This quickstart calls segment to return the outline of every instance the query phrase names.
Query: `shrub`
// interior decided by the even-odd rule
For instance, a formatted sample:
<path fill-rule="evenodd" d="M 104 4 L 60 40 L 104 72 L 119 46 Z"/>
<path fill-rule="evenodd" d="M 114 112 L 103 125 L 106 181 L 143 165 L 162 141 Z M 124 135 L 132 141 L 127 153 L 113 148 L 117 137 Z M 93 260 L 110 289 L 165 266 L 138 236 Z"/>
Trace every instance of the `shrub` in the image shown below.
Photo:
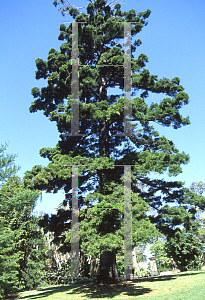
<path fill-rule="evenodd" d="M 172 265 L 171 264 L 167 264 L 166 266 L 166 264 L 162 264 L 161 262 L 156 261 L 157 266 L 157 270 L 160 272 L 164 271 L 168 271 L 172 270 Z"/>
<path fill-rule="evenodd" d="M 119 260 L 121 261 L 117 261 L 116 264 L 117 264 L 118 276 L 120 277 L 124 276 L 124 267 L 123 260 Z"/>
<path fill-rule="evenodd" d="M 61 263 L 61 267 L 59 268 L 49 268 L 48 270 L 44 270 L 44 275 L 41 282 L 41 286 L 47 284 L 67 284 L 71 282 L 71 262 L 69 258 L 66 262 Z"/>
<path fill-rule="evenodd" d="M 148 269 L 143 268 L 139 268 L 141 269 L 137 269 L 135 270 L 135 274 L 137 277 L 144 278 L 142 277 L 147 277 L 151 276 L 151 272 L 149 267 Z"/>

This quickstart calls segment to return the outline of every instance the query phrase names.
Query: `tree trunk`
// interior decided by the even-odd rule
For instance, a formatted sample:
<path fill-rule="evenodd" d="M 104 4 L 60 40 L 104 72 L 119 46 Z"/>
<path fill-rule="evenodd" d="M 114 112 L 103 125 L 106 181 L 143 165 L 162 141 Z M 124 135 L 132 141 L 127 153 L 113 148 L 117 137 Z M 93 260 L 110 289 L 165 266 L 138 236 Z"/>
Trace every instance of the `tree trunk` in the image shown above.
<path fill-rule="evenodd" d="M 99 273 L 97 277 L 97 282 L 100 283 L 107 283 L 105 284 L 112 283 L 116 283 L 118 280 L 118 274 L 116 262 L 116 250 L 111 251 L 106 251 L 101 255 L 100 260 L 100 266 Z"/>
<path fill-rule="evenodd" d="M 173 256 L 173 259 L 176 265 L 176 266 L 181 272 L 186 271 L 185 266 L 185 261 L 182 257 L 180 261 L 179 260 L 176 256 Z"/>
<path fill-rule="evenodd" d="M 117 283 L 119 279 L 118 277 L 118 273 L 116 259 L 116 251 L 115 249 L 112 253 L 113 257 L 112 262 L 112 277 L 115 284 L 116 281 Z"/>
<path fill-rule="evenodd" d="M 108 282 L 115 283 L 118 279 L 118 274 L 116 262 L 116 250 L 111 251 L 105 251 L 100 257 L 100 262 L 99 271 L 97 277 L 98 284 L 99 283 L 110 283 Z M 108 122 L 105 121 L 107 120 L 100 120 L 99 125 L 99 151 L 100 157 L 109 157 L 110 150 L 109 147 L 109 142 L 110 138 L 109 133 L 109 126 Z M 103 100 L 107 99 L 107 95 L 106 82 L 105 78 L 102 78 L 102 83 L 99 90 L 100 94 L 100 101 Z M 100 190 L 103 194 L 103 188 L 104 184 L 106 181 L 106 170 L 98 170 L 98 171 Z"/>
<path fill-rule="evenodd" d="M 92 258 L 91 260 L 90 267 L 90 272 L 91 278 L 92 278 L 96 277 L 97 265 L 97 259 L 96 258 Z"/>

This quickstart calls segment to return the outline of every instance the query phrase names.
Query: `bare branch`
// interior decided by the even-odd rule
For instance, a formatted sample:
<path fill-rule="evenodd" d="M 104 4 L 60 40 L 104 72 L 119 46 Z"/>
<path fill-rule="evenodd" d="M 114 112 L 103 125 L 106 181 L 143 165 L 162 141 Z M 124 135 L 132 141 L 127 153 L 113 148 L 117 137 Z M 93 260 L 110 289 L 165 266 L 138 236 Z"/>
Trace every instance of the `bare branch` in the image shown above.
<path fill-rule="evenodd" d="M 75 8 L 79 9 L 84 8 L 86 8 L 86 6 L 81 7 L 77 7 L 75 5 L 72 6 L 75 6 Z"/>
<path fill-rule="evenodd" d="M 113 2 L 117 1 L 117 0 L 112 0 L 108 5 L 110 5 L 111 3 L 113 3 L 112 5 L 113 5 L 113 7 L 111 6 L 112 10 L 114 8 L 115 5 Z M 121 4 L 122 3 L 122 4 L 126 4 L 126 3 L 122 3 L 123 0 L 121 0 L 121 2 L 119 4 Z M 114 5 L 113 5 L 114 4 Z"/>
<path fill-rule="evenodd" d="M 63 5 L 65 8 L 66 10 L 68 6 L 74 8 L 74 7 L 79 10 L 79 9 L 84 8 L 86 8 L 86 6 L 80 7 L 76 7 L 74 4 L 73 6 L 66 0 L 66 1 L 68 5 L 64 4 L 66 3 L 62 1 L 58 1 L 58 4 L 63 4 Z M 62 13 L 62 11 L 66 14 L 67 14 L 64 9 L 61 8 L 62 9 L 60 9 Z"/>
<path fill-rule="evenodd" d="M 66 1 L 59 0 L 58 3 L 59 4 L 61 4 L 65 7 L 63 8 L 58 9 L 60 10 L 62 14 L 69 14 L 67 13 L 66 12 L 67 8 L 70 7 L 74 8 L 74 7 L 79 10 L 83 8 L 86 8 L 86 6 L 80 7 L 78 7 L 73 4 L 73 6 L 70 4 L 68 0 L 64 0 Z M 114 5 L 110 7 L 113 9 L 115 4 L 114 3 L 118 0 L 113 0 L 108 4 L 107 5 L 113 4 L 111 5 Z M 118 4 L 125 4 L 127 3 L 122 3 L 123 0 L 120 0 L 122 1 Z M 91 0 L 86 0 L 89 1 L 92 3 L 94 2 Z M 65 1 L 68 3 L 66 5 Z"/>
<path fill-rule="evenodd" d="M 73 7 L 68 1 L 67 2 L 71 7 Z M 62 3 L 66 9 L 67 6 L 63 3 Z"/>

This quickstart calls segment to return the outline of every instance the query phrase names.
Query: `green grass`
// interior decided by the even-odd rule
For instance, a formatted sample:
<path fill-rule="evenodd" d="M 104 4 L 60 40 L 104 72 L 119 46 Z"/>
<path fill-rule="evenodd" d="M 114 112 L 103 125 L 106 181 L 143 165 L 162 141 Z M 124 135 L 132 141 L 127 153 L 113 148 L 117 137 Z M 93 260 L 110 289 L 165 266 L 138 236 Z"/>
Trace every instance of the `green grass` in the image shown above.
<path fill-rule="evenodd" d="M 22 292 L 19 297 L 14 300 L 31 300 L 39 299 L 48 300 L 71 300 L 80 299 L 82 300 L 87 299 L 98 300 L 104 299 L 125 300 L 130 299 L 165 300 L 192 300 L 196 299 L 198 300 L 205 299 L 205 271 L 190 271 L 188 272 L 183 272 L 178 274 L 165 276 L 155 277 L 150 278 L 138 279 L 131 281 L 124 281 L 117 285 L 110 285 L 104 286 L 91 283 L 87 284 L 72 284 L 65 286 L 51 286 L 32 291 Z"/>

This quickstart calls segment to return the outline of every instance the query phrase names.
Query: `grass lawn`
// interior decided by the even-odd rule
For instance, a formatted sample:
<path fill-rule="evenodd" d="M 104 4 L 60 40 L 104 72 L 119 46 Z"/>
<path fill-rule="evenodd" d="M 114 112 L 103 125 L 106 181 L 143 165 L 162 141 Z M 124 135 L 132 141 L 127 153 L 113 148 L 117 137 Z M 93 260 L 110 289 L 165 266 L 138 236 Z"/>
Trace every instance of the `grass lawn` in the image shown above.
<path fill-rule="evenodd" d="M 122 299 L 127 300 L 135 299 L 160 300 L 192 300 L 196 299 L 198 300 L 205 299 L 205 271 L 189 271 L 171 275 L 141 279 L 137 279 L 132 281 L 123 281 L 117 285 L 110 285 L 104 286 L 91 283 L 87 284 L 73 284 L 61 286 L 52 286 L 38 289 L 38 290 L 24 292 L 17 298 L 15 300 L 43 299 L 44 300 L 58 300 L 90 299 L 94 300 L 105 299 L 111 299 L 118 300 Z"/>

